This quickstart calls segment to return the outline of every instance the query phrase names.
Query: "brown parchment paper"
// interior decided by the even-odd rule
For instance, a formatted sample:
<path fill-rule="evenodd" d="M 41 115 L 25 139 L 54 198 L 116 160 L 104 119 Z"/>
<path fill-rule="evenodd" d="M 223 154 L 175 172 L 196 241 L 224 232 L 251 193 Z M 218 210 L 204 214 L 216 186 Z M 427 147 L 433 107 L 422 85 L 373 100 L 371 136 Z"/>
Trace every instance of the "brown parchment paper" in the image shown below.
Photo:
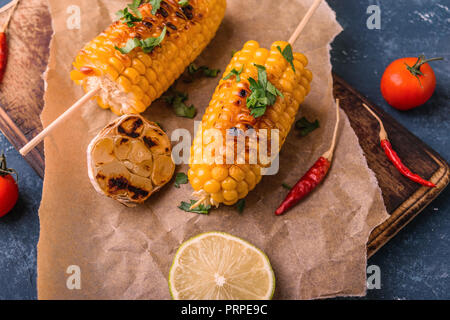
<path fill-rule="evenodd" d="M 328 147 L 335 122 L 329 44 L 341 30 L 334 13 L 324 1 L 295 46 L 295 50 L 304 52 L 309 58 L 314 77 L 311 92 L 298 115 L 320 120 L 321 128 L 303 139 L 293 130 L 281 152 L 280 171 L 276 176 L 266 176 L 248 197 L 245 212 L 241 215 L 233 208 L 221 207 L 206 217 L 177 210 L 180 201 L 191 199 L 191 187 L 187 184 L 176 190 L 171 183 L 140 207 L 131 209 L 96 193 L 90 183 L 87 175 L 85 150 L 90 141 L 115 115 L 90 103 L 45 141 L 46 168 L 43 195 L 40 211 L 41 230 L 38 248 L 38 295 L 40 299 L 170 299 L 167 280 L 171 262 L 178 246 L 188 238 L 202 232 L 217 230 L 227 232 L 250 241 L 267 253 L 277 276 L 275 299 L 306 299 L 366 294 L 366 244 L 371 230 L 386 219 L 387 215 L 375 177 L 368 167 L 355 135 L 343 111 L 335 160 L 326 181 L 310 196 L 285 216 L 275 218 L 273 211 L 287 193 L 281 186 L 283 182 L 293 185 Z M 47 88 L 42 121 L 46 126 L 82 95 L 82 91 L 69 80 L 71 62 L 79 49 L 111 22 L 115 12 L 130 1 L 94 0 L 49 0 L 54 30 L 48 71 L 46 75 Z M 253 39 L 268 47 L 274 40 L 287 40 L 313 0 L 229 0 L 226 16 L 215 38 L 198 60 L 198 64 L 203 64 L 224 70 L 230 59 L 232 50 L 241 48 L 245 41 Z M 143 116 L 160 122 L 169 134 L 176 128 L 185 128 L 193 132 L 193 120 L 175 117 L 171 109 L 161 102 L 155 102 Z M 196 119 L 200 120 L 219 79 L 200 79 L 182 88 L 190 93 L 190 101 L 200 109 Z M 66 269 L 72 265 L 80 266 L 82 290 L 68 290 Z M 81 9 L 81 30 L 67 30 L 68 5 L 78 5 Z M 186 172 L 188 166 L 181 166 L 176 170 Z"/>

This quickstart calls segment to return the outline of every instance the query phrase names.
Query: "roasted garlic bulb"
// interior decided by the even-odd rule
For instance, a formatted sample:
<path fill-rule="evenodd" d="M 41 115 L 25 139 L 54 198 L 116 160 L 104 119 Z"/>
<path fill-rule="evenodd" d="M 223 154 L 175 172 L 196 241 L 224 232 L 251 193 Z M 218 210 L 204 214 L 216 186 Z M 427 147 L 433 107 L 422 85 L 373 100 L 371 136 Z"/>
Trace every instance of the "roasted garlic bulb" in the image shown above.
<path fill-rule="evenodd" d="M 165 133 L 156 123 L 150 122 L 138 115 L 124 115 L 107 126 L 91 141 L 87 151 L 89 177 L 96 191 L 120 202 L 127 206 L 132 207 L 147 200 L 152 194 L 164 186 L 172 177 L 175 169 L 175 165 L 171 157 L 171 146 L 169 138 Z"/>

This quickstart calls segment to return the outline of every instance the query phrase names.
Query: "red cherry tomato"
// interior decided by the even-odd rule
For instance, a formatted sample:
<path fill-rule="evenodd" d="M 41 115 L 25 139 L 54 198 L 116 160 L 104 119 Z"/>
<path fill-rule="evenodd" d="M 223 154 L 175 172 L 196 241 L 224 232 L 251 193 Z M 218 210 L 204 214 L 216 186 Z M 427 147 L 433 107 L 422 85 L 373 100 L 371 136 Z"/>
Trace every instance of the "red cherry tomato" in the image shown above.
<path fill-rule="evenodd" d="M 426 60 L 422 54 L 419 58 L 410 57 L 396 60 L 389 65 L 386 69 L 381 80 L 381 92 L 386 101 L 393 107 L 399 110 L 408 110 L 422 105 L 432 97 L 436 86 L 436 78 L 433 70 L 427 62 L 438 60 L 442 60 L 442 58 L 437 58 Z"/>
<path fill-rule="evenodd" d="M 19 190 L 16 182 L 11 175 L 4 175 L 0 177 L 0 218 L 4 216 L 13 209 L 18 200 Z"/>
<path fill-rule="evenodd" d="M 19 192 L 17 184 L 15 180 L 10 174 L 18 174 L 12 169 L 7 168 L 6 159 L 3 153 L 0 157 L 0 218 L 4 216 L 13 209 L 18 200 Z"/>

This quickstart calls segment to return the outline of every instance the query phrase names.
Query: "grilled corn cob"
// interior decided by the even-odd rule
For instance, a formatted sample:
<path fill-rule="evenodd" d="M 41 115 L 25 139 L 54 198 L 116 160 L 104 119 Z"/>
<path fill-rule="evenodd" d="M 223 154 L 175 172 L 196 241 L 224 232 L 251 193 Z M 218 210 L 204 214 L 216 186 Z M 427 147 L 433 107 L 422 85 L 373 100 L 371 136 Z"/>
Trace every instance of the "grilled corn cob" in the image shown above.
<path fill-rule="evenodd" d="M 221 80 L 203 117 L 201 125 L 196 135 L 191 149 L 190 166 L 188 173 L 189 180 L 194 190 L 194 194 L 208 204 L 217 206 L 221 203 L 232 205 L 247 195 L 262 179 L 261 170 L 266 166 L 258 162 L 254 163 L 248 162 L 250 149 L 246 147 L 241 154 L 236 154 L 235 159 L 246 159 L 242 165 L 235 162 L 229 165 L 220 155 L 217 161 L 218 150 L 213 150 L 211 154 L 216 154 L 212 161 L 202 156 L 202 151 L 208 150 L 214 142 L 210 137 L 204 136 L 208 129 L 219 129 L 225 142 L 226 131 L 230 129 L 245 131 L 252 129 L 258 134 L 262 128 L 268 130 L 268 137 L 273 129 L 279 129 L 279 149 L 282 146 L 293 124 L 299 107 L 309 92 L 313 74 L 306 68 L 308 61 L 302 53 L 293 53 L 293 68 L 280 52 L 279 48 L 283 50 L 289 43 L 282 41 L 274 42 L 269 50 L 260 47 L 256 41 L 249 41 L 244 46 L 242 50 L 236 53 L 223 75 L 227 75 L 233 70 L 242 70 L 239 83 L 236 76 Z M 250 94 L 249 78 L 257 79 L 257 69 L 256 65 L 261 65 L 265 67 L 267 72 L 267 79 L 281 92 L 284 97 L 279 96 L 273 105 L 267 107 L 265 114 L 257 118 L 253 117 L 246 103 L 246 99 Z M 278 154 L 279 150 L 269 151 Z"/>
<path fill-rule="evenodd" d="M 71 79 L 83 86 L 86 92 L 99 86 L 103 89 L 96 98 L 99 105 L 105 109 L 111 109 L 116 115 L 142 113 L 156 99 L 164 93 L 181 74 L 190 63 L 194 61 L 214 36 L 223 18 L 226 7 L 226 0 L 190 0 L 189 5 L 181 7 L 177 0 L 167 0 L 161 2 L 161 8 L 153 16 L 151 4 L 143 3 L 138 9 L 142 15 L 142 21 L 134 22 L 132 27 L 119 20 L 114 23 L 80 51 L 73 64 L 75 68 L 71 73 Z M 146 39 L 160 36 L 164 28 L 168 31 L 160 46 L 149 53 L 145 53 L 141 48 L 136 48 L 126 55 L 115 48 L 123 48 L 129 39 Z"/>

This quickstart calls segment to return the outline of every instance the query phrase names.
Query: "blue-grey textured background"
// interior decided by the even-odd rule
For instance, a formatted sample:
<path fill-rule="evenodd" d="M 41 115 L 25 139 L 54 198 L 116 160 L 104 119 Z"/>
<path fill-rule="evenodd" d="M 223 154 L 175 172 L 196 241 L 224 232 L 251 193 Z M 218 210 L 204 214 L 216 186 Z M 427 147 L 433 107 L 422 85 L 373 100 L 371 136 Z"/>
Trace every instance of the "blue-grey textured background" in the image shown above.
<path fill-rule="evenodd" d="M 332 44 L 332 60 L 334 71 L 414 133 L 442 155 L 446 160 L 450 161 L 449 129 L 450 82 L 450 0 L 385 0 L 381 1 L 359 0 L 327 0 L 331 7 L 336 11 L 338 20 L 345 30 Z M 448 188 L 421 214 L 369 260 L 369 264 L 377 264 L 381 269 L 382 288 L 378 290 L 369 290 L 366 298 L 377 299 L 450 299 L 450 279 L 449 274 L 450 254 L 450 218 L 450 188 Z M 0 299 L 36 299 L 36 246 L 39 235 L 38 211 L 42 188 L 42 181 L 0 133 L 0 148 L 5 150 L 10 166 L 16 168 L 20 174 L 20 201 L 14 210 L 0 221 Z M 386 65 L 394 59 L 407 56 L 416 56 L 423 53 L 428 57 L 443 56 L 446 61 L 433 63 L 438 82 L 436 93 L 426 105 L 410 112 L 398 112 L 385 103 L 379 91 L 379 82 Z M 381 30 L 370 30 L 366 28 L 367 8 L 371 3 L 381 7 Z M 0 0 L 0 6 L 9 1 Z"/>

